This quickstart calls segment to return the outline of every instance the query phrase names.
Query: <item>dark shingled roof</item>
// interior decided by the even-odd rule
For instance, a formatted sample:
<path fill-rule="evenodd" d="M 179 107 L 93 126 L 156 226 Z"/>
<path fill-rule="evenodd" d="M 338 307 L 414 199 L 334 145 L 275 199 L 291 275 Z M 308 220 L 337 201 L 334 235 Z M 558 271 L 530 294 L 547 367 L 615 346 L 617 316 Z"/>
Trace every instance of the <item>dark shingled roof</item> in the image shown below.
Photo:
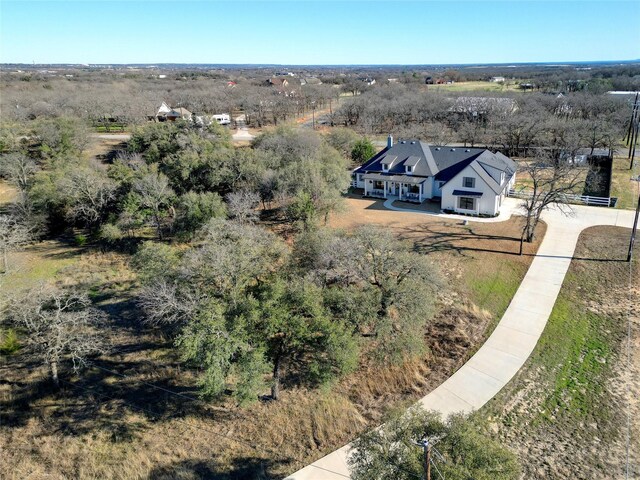
<path fill-rule="evenodd" d="M 396 174 L 406 174 L 406 166 L 414 167 L 412 175 L 426 177 L 432 176 L 441 181 L 448 181 L 483 153 L 486 149 L 476 148 L 452 147 L 436 147 L 417 140 L 404 140 L 397 143 L 390 148 L 386 148 L 354 171 L 358 173 L 370 172 Z M 382 163 L 391 164 L 391 168 L 386 173 L 382 168 Z"/>

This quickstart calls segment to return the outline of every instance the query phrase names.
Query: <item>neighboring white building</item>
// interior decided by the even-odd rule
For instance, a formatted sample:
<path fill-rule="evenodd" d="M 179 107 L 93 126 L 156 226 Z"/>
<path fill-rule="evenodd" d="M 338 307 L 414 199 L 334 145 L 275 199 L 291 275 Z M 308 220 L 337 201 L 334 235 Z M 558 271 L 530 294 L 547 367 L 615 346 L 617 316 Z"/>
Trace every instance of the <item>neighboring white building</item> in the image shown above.
<path fill-rule="evenodd" d="M 354 186 L 364 189 L 364 196 L 380 198 L 396 198 L 400 200 L 421 203 L 426 200 L 439 200 L 442 210 L 474 215 L 484 215 L 493 216 L 499 214 L 503 200 L 515 183 L 516 175 L 516 165 L 514 161 L 499 152 L 494 153 L 486 149 L 457 147 L 443 147 L 431 146 L 417 140 L 403 140 L 394 145 L 390 135 L 387 147 L 360 167 L 354 170 Z"/>
<path fill-rule="evenodd" d="M 221 125 L 229 125 L 231 121 L 230 115 L 226 113 L 213 115 L 196 115 L 184 108 L 180 107 L 170 107 L 163 101 L 155 117 L 148 117 L 160 122 L 169 121 L 174 121 L 180 118 L 189 122 L 194 122 L 199 125 L 206 126 L 210 125 L 215 122 Z"/>

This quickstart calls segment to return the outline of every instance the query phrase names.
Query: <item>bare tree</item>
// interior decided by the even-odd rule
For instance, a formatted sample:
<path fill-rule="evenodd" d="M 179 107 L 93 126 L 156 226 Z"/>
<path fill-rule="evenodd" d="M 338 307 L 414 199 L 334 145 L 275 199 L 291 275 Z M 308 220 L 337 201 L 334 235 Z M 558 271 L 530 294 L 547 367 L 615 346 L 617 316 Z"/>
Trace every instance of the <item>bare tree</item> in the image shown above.
<path fill-rule="evenodd" d="M 70 200 L 70 206 L 69 215 L 71 218 L 83 221 L 89 224 L 94 224 L 100 220 L 109 204 L 115 199 L 116 184 L 99 171 L 88 168 L 72 171 L 62 182 L 62 186 Z"/>
<path fill-rule="evenodd" d="M 17 187 L 22 191 L 26 191 L 30 183 L 32 177 L 38 169 L 36 162 L 28 156 L 21 153 L 13 153 L 1 156 L 0 157 L 0 175 L 6 178 L 9 182 Z"/>
<path fill-rule="evenodd" d="M 260 200 L 260 196 L 258 193 L 244 190 L 236 192 L 232 192 L 226 196 L 228 207 L 229 216 L 234 219 L 242 223 L 255 223 L 258 217 L 258 213 L 256 209 L 258 207 Z"/>
<path fill-rule="evenodd" d="M 134 190 L 139 196 L 143 206 L 151 210 L 158 236 L 162 240 L 161 215 L 163 208 L 167 206 L 174 193 L 169 184 L 168 179 L 164 174 L 156 172 L 151 172 L 134 182 Z"/>
<path fill-rule="evenodd" d="M 33 357 L 48 366 L 51 378 L 56 387 L 59 387 L 59 364 L 69 358 L 75 371 L 85 364 L 88 356 L 105 351 L 106 346 L 102 336 L 97 334 L 95 328 L 104 318 L 104 313 L 92 307 L 88 295 L 75 291 L 67 291 L 52 285 L 42 284 L 36 288 L 32 288 L 23 294 L 11 300 L 6 309 L 6 315 L 10 322 L 26 331 L 25 339 L 29 351 Z"/>
<path fill-rule="evenodd" d="M 8 252 L 18 249 L 30 240 L 30 229 L 18 221 L 14 215 L 10 215 L 0 214 L 0 250 L 2 254 L 2 272 L 6 273 L 8 270 Z"/>
<path fill-rule="evenodd" d="M 529 163 L 520 169 L 521 174 L 528 178 L 531 184 L 531 190 L 523 193 L 523 199 L 520 205 L 525 214 L 525 221 L 522 233 L 522 240 L 528 242 L 533 241 L 536 228 L 544 211 L 553 205 L 560 209 L 565 214 L 572 212 L 569 204 L 570 196 L 575 193 L 578 186 L 584 183 L 585 169 L 574 165 L 570 162 L 565 160 L 552 161 L 546 155 L 538 155 L 535 161 Z"/>
<path fill-rule="evenodd" d="M 197 311 L 198 306 L 198 302 L 202 300 L 197 292 L 186 289 L 179 290 L 177 284 L 166 278 L 154 278 L 141 291 L 139 299 L 139 303 L 146 314 L 145 322 L 154 325 L 180 325 L 185 323 L 191 319 Z"/>

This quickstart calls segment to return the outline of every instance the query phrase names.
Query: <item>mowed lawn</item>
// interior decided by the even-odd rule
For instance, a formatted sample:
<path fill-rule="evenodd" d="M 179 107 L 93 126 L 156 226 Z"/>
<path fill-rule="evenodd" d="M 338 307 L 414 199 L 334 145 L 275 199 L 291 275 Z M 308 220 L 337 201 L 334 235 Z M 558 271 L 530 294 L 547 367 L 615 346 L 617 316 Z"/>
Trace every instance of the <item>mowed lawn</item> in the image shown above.
<path fill-rule="evenodd" d="M 349 197 L 342 212 L 331 217 L 329 227 L 349 230 L 361 224 L 374 223 L 390 229 L 439 266 L 446 283 L 440 292 L 437 314 L 424 333 L 429 350 L 423 357 L 385 368 L 364 360 L 358 371 L 325 388 L 310 390 L 302 387 L 285 389 L 279 402 L 261 401 L 242 409 L 229 398 L 208 402 L 199 402 L 195 372 L 184 367 L 166 334 L 141 323 L 142 314 L 135 303 L 136 279 L 124 256 L 60 243 L 31 247 L 15 257 L 17 261 L 32 254 L 31 262 L 10 274 L 7 283 L 23 284 L 29 278 L 50 279 L 89 290 L 97 306 L 109 314 L 109 327 L 105 334 L 113 348 L 109 354 L 99 358 L 78 377 L 65 372 L 62 392 L 50 391 L 42 366 L 26 363 L 19 353 L 1 358 L 0 374 L 6 381 L 0 388 L 0 448 L 3 452 L 0 477 L 14 479 L 31 478 L 172 479 L 212 478 L 227 479 L 267 475 L 279 479 L 350 441 L 365 430 L 379 424 L 389 410 L 405 407 L 433 389 L 453 372 L 480 346 L 507 306 L 526 271 L 545 228 L 542 224 L 536 244 L 525 246 L 525 255 L 518 256 L 520 224 L 517 219 L 499 223 L 463 223 L 425 215 L 386 211 L 380 202 Z"/>
<path fill-rule="evenodd" d="M 630 465 L 637 466 L 640 461 L 640 392 L 640 336 L 638 310 L 640 303 L 640 278 L 637 259 L 631 265 L 625 261 L 630 229 L 603 226 L 590 228 L 582 232 L 568 273 L 545 330 L 528 362 L 507 387 L 479 412 L 478 417 L 491 425 L 497 439 L 516 450 L 524 466 L 524 478 L 567 479 L 603 479 L 624 478 L 626 467 L 626 450 L 627 432 L 631 438 Z M 631 334 L 630 351 L 627 344 L 629 330 Z M 629 433 L 627 427 L 627 419 L 631 420 Z"/>
<path fill-rule="evenodd" d="M 640 182 L 631 181 L 631 177 L 636 176 L 640 173 L 640 152 L 636 153 L 635 165 L 633 170 L 629 170 L 630 160 L 626 158 L 627 154 L 627 150 L 623 148 L 619 148 L 617 153 L 614 157 L 613 164 L 611 186 L 611 196 L 619 199 L 615 208 L 630 209 L 635 209 L 637 205 L 639 194 Z"/>

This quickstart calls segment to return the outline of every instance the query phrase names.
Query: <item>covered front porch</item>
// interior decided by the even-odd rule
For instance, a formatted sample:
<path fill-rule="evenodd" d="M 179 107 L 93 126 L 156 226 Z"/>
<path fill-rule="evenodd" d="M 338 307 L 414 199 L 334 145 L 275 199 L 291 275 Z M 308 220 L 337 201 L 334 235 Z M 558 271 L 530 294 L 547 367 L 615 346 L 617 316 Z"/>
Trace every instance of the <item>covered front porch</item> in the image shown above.
<path fill-rule="evenodd" d="M 364 196 L 376 198 L 397 198 L 398 200 L 416 203 L 421 203 L 425 198 L 424 186 L 425 178 L 417 177 L 412 177 L 408 175 L 385 175 L 373 174 L 363 174 L 364 186 Z"/>

